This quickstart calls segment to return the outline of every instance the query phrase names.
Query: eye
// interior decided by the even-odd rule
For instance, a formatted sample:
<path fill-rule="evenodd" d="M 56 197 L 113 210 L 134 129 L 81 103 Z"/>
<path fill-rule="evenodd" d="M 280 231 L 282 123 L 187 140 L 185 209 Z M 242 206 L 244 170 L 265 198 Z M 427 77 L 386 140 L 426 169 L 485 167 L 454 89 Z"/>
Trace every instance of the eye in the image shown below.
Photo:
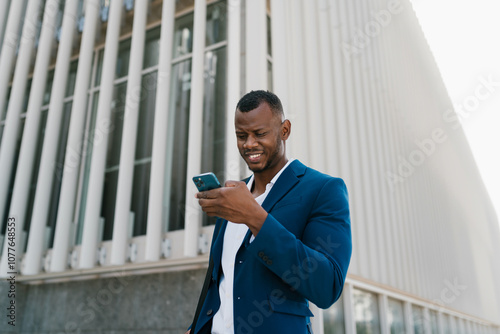
<path fill-rule="evenodd" d="M 267 133 L 268 132 L 263 132 L 261 133 L 256 133 L 256 136 L 259 137 L 264 137 Z"/>

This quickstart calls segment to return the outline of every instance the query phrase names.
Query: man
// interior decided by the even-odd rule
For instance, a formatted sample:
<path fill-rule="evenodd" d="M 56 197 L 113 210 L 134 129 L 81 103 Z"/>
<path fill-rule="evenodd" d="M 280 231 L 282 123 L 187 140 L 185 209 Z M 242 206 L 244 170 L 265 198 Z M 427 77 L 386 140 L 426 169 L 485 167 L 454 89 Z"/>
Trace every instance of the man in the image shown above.
<path fill-rule="evenodd" d="M 199 204 L 207 215 L 219 217 L 215 229 L 210 255 L 213 261 L 210 285 L 195 328 L 191 333 L 234 333 L 238 334 L 257 333 L 280 333 L 293 334 L 311 333 L 309 317 L 313 316 L 309 309 L 308 300 L 322 308 L 329 308 L 340 296 L 346 276 L 352 250 L 347 190 L 343 181 L 307 167 L 297 160 L 287 160 L 285 145 L 291 131 L 291 122 L 284 118 L 281 102 L 276 95 L 265 91 L 252 91 L 241 98 L 237 105 L 235 115 L 235 126 L 238 150 L 253 174 L 246 182 L 226 181 L 225 187 L 198 193 Z"/>

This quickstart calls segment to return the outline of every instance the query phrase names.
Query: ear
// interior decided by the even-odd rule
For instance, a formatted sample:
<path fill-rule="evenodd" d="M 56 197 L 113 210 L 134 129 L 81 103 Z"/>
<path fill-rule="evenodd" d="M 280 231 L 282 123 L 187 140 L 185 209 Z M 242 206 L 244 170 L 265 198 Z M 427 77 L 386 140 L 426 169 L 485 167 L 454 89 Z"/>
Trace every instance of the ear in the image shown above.
<path fill-rule="evenodd" d="M 281 128 L 281 139 L 283 140 L 287 140 L 290 135 L 291 131 L 291 122 L 287 119 L 282 123 Z"/>

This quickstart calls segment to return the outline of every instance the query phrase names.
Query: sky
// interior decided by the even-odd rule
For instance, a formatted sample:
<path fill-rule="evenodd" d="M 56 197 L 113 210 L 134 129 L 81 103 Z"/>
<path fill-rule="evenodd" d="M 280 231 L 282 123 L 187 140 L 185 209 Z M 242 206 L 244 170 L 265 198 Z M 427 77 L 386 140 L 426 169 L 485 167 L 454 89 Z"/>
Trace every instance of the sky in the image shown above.
<path fill-rule="evenodd" d="M 467 97 L 473 95 L 475 90 L 481 83 L 481 78 L 493 82 L 491 95 L 481 100 L 477 107 L 460 120 L 484 182 L 490 196 L 500 222 L 500 37 L 500 1 L 496 0 L 410 0 L 416 13 L 429 45 L 433 53 L 451 99 L 454 105 L 463 104 Z"/>

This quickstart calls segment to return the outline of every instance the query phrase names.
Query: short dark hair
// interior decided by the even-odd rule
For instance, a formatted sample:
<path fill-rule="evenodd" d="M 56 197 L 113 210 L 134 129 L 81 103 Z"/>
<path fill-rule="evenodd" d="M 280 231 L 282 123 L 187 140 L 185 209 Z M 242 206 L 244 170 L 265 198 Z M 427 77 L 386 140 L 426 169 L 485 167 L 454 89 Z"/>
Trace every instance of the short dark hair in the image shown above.
<path fill-rule="evenodd" d="M 260 90 L 251 91 L 242 97 L 237 104 L 236 109 L 242 112 L 248 112 L 257 108 L 260 104 L 264 102 L 268 104 L 272 112 L 281 119 L 284 115 L 283 108 L 280 99 L 273 93 L 268 91 Z"/>

